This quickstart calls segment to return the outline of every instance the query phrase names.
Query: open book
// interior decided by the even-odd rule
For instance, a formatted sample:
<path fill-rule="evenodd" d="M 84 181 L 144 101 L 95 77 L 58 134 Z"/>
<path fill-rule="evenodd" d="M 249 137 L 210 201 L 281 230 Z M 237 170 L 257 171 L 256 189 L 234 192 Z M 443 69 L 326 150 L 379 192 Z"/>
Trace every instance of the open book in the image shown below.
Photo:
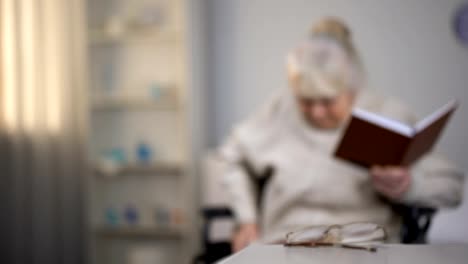
<path fill-rule="evenodd" d="M 335 156 L 345 159 L 366 167 L 374 165 L 400 165 L 407 166 L 419 159 L 424 154 L 431 150 L 452 114 L 458 106 L 457 100 L 452 100 L 428 116 L 421 120 L 413 126 L 410 126 L 392 119 L 360 109 L 355 109 L 352 114 L 352 117 L 336 150 Z"/>

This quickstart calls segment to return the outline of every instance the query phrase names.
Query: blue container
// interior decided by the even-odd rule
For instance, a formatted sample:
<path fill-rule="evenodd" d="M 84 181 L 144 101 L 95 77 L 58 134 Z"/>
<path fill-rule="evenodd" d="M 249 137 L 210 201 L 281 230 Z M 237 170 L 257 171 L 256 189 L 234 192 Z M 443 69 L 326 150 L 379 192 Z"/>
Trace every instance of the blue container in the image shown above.
<path fill-rule="evenodd" d="M 116 226 L 119 224 L 119 220 L 118 211 L 113 207 L 107 207 L 105 210 L 105 218 L 106 224 L 110 225 L 111 226 Z"/>
<path fill-rule="evenodd" d="M 139 214 L 137 208 L 134 206 L 130 205 L 126 207 L 124 211 L 124 217 L 127 223 L 131 225 L 135 225 L 138 224 L 139 220 Z"/>
<path fill-rule="evenodd" d="M 151 162 L 152 158 L 152 154 L 153 154 L 151 149 L 148 145 L 144 143 L 140 143 L 137 147 L 137 151 L 136 152 L 138 161 L 145 164 L 149 164 Z"/>

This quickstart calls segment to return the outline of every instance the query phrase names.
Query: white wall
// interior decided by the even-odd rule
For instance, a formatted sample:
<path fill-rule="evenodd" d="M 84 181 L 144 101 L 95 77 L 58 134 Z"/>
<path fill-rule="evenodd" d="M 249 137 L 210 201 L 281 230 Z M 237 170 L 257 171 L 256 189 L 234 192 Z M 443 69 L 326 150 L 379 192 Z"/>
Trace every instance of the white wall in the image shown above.
<path fill-rule="evenodd" d="M 324 15 L 335 15 L 343 18 L 353 30 L 356 44 L 361 52 L 369 74 L 369 83 L 371 87 L 400 98 L 412 107 L 417 114 L 423 115 L 453 97 L 458 98 L 462 104 L 437 148 L 466 169 L 468 168 L 468 139 L 467 135 L 468 113 L 468 46 L 464 47 L 458 43 L 453 34 L 451 25 L 452 15 L 463 0 L 424 0 L 415 1 L 401 0 L 385 1 L 363 0 L 359 1 L 343 0 L 331 0 L 323 1 L 301 0 L 276 1 L 272 0 L 208 0 L 208 28 L 210 36 L 209 59 L 209 88 L 212 93 L 209 126 L 213 137 L 212 145 L 219 144 L 230 130 L 232 125 L 243 118 L 259 105 L 272 90 L 285 86 L 284 65 L 284 54 L 304 36 L 310 25 Z M 438 213 L 430 236 L 433 241 L 468 241 L 468 229 L 464 228 L 468 217 L 468 202 L 466 198 L 464 205 L 457 210 Z"/>

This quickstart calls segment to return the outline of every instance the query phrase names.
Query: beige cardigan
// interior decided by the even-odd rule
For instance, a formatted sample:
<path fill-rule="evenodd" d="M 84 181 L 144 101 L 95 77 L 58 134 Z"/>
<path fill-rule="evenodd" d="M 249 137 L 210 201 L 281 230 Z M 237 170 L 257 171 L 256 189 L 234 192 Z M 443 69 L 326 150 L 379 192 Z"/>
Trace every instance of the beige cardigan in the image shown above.
<path fill-rule="evenodd" d="M 305 226 L 327 224 L 340 224 L 358 221 L 370 221 L 383 225 L 387 230 L 391 241 L 398 241 L 401 219 L 373 188 L 367 170 L 335 158 L 333 152 L 343 130 L 343 126 L 333 131 L 321 131 L 310 126 L 301 118 L 289 89 L 284 89 L 275 94 L 260 110 L 243 122 L 236 126 L 229 138 L 219 149 L 218 153 L 224 165 L 223 183 L 229 196 L 230 205 L 234 210 L 237 220 L 242 223 L 251 222 L 260 222 L 263 238 L 268 241 L 282 238 L 286 232 Z M 459 204 L 462 198 L 464 174 L 448 161 L 431 153 L 411 167 L 412 183 L 402 202 L 434 207 L 455 206 Z M 414 123 L 414 118 L 403 106 L 394 100 L 387 99 L 363 89 L 359 94 L 354 105 L 408 123 Z M 259 172 L 269 165 L 274 167 L 275 173 L 265 192 L 262 217 L 258 217 L 250 181 L 246 173 L 238 163 L 245 159 Z"/>

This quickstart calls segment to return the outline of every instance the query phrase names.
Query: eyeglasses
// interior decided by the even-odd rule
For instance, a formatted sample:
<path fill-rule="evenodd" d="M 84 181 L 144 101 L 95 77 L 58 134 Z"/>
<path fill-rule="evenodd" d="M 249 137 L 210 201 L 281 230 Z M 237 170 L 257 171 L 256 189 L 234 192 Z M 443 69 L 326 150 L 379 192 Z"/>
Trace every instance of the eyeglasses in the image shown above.
<path fill-rule="evenodd" d="M 373 252 L 377 250 L 376 244 L 382 243 L 386 240 L 387 236 L 384 228 L 376 224 L 368 222 L 357 222 L 343 225 L 318 226 L 314 226 L 288 233 L 284 245 L 287 246 L 305 246 L 309 247 L 324 246 L 334 246 L 346 248 L 367 250 Z"/>

